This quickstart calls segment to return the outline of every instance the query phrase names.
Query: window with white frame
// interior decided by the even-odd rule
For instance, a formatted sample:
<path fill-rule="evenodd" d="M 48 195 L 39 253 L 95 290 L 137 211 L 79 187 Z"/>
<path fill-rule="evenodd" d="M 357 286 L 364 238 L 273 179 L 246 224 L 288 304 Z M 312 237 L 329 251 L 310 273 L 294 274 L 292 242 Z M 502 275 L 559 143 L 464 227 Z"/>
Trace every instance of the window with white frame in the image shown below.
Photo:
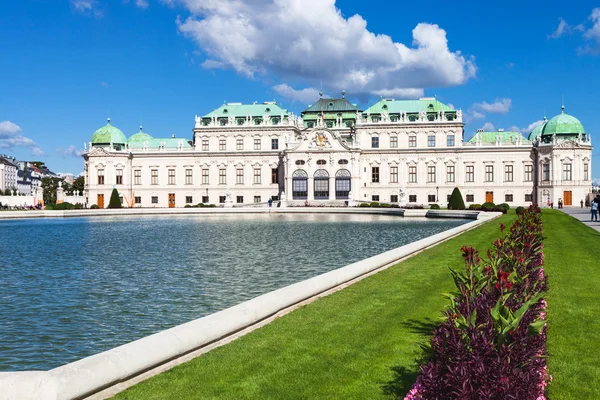
<path fill-rule="evenodd" d="M 278 138 L 272 138 L 271 141 L 271 149 L 274 150 L 278 150 Z"/>
<path fill-rule="evenodd" d="M 254 171 L 253 178 L 253 183 L 256 184 L 261 184 L 261 169 L 259 168 L 254 168 L 253 173 Z"/>
<path fill-rule="evenodd" d="M 209 183 L 209 169 L 202 169 L 202 184 L 204 185 L 208 185 Z"/>
<path fill-rule="evenodd" d="M 436 140 L 435 135 L 429 135 L 428 138 L 428 147 L 435 147 L 436 145 Z"/>
<path fill-rule="evenodd" d="M 118 185 L 122 185 L 123 183 L 123 169 L 117 169 L 116 172 L 116 184 Z"/>
<path fill-rule="evenodd" d="M 379 137 L 375 136 L 371 138 L 371 147 L 374 148 L 379 148 Z"/>
<path fill-rule="evenodd" d="M 543 181 L 550 181 L 550 164 L 547 162 L 542 164 L 543 176 Z"/>
<path fill-rule="evenodd" d="M 432 183 L 436 182 L 436 167 L 434 166 L 428 166 L 427 169 L 427 181 L 428 183 Z"/>
<path fill-rule="evenodd" d="M 513 182 L 513 165 L 505 165 L 504 177 L 504 181 L 507 182 Z"/>
<path fill-rule="evenodd" d="M 570 163 L 564 163 L 563 166 L 563 181 L 571 181 L 572 179 L 572 164 Z"/>
<path fill-rule="evenodd" d="M 209 140 L 207 139 L 203 139 L 202 142 L 202 151 L 209 151 Z"/>
<path fill-rule="evenodd" d="M 416 203 L 417 201 L 417 195 L 413 194 L 408 196 L 409 198 L 409 202 L 412 203 Z"/>
<path fill-rule="evenodd" d="M 448 165 L 447 168 L 447 175 L 446 180 L 448 183 L 452 183 L 455 182 L 455 167 L 452 165 Z"/>
<path fill-rule="evenodd" d="M 455 145 L 455 135 L 447 135 L 447 147 L 454 147 Z"/>
<path fill-rule="evenodd" d="M 237 138 L 236 141 L 236 150 L 238 150 L 239 151 L 244 149 L 244 143 L 243 138 Z"/>
<path fill-rule="evenodd" d="M 390 147 L 393 148 L 397 148 L 398 146 L 398 137 L 396 136 L 390 136 Z"/>
<path fill-rule="evenodd" d="M 470 203 L 474 202 L 474 195 L 472 194 L 466 194 L 466 201 L 468 202 L 472 202 Z"/>
<path fill-rule="evenodd" d="M 219 171 L 219 184 L 223 184 L 222 185 L 227 183 L 226 174 L 226 169 L 224 168 L 220 168 Z"/>
<path fill-rule="evenodd" d="M 226 139 L 219 139 L 219 150 L 221 151 L 225 151 L 226 149 Z"/>
<path fill-rule="evenodd" d="M 185 172 L 185 184 L 188 185 L 192 185 L 193 183 L 193 170 L 191 169 L 186 169 Z"/>
<path fill-rule="evenodd" d="M 524 175 L 524 181 L 527 182 L 532 182 L 533 180 L 533 165 L 529 164 L 528 164 L 523 167 L 525 168 Z"/>
<path fill-rule="evenodd" d="M 409 147 L 417 147 L 417 137 L 413 135 L 409 136 Z"/>
<path fill-rule="evenodd" d="M 142 183 L 142 171 L 138 169 L 136 170 L 134 170 L 134 184 L 137 185 L 141 185 Z"/>
<path fill-rule="evenodd" d="M 475 181 L 474 176 L 474 166 L 472 165 L 469 165 L 465 166 L 465 182 L 473 182 Z"/>
<path fill-rule="evenodd" d="M 174 185 L 176 184 L 175 175 L 175 169 L 169 169 L 168 172 L 168 184 L 170 185 Z"/>
<path fill-rule="evenodd" d="M 259 138 L 255 138 L 254 141 L 254 150 L 261 150 L 261 139 Z"/>
<path fill-rule="evenodd" d="M 372 178 L 371 182 L 374 183 L 379 183 L 380 174 L 379 173 L 379 167 L 372 167 Z"/>
<path fill-rule="evenodd" d="M 158 185 L 158 170 L 156 169 L 152 169 L 151 172 L 151 184 L 154 185 Z"/>
<path fill-rule="evenodd" d="M 493 165 L 486 165 L 485 168 L 485 181 L 488 182 L 493 182 L 494 180 L 494 176 Z"/>
<path fill-rule="evenodd" d="M 417 183 L 417 167 L 415 166 L 409 166 L 409 183 Z"/>
<path fill-rule="evenodd" d="M 508 202 L 513 202 L 513 194 L 505 194 L 505 202 L 510 203 Z"/>
<path fill-rule="evenodd" d="M 584 163 L 583 166 L 583 180 L 585 181 L 589 180 L 589 165 L 588 163 Z"/>
<path fill-rule="evenodd" d="M 397 166 L 394 166 L 390 167 L 390 183 L 398 183 L 398 168 Z"/>
<path fill-rule="evenodd" d="M 98 185 L 103 185 L 104 183 L 104 169 L 98 169 L 97 172 L 97 179 Z"/>
<path fill-rule="evenodd" d="M 236 171 L 236 184 L 244 184 L 244 172 L 243 168 L 237 168 Z"/>

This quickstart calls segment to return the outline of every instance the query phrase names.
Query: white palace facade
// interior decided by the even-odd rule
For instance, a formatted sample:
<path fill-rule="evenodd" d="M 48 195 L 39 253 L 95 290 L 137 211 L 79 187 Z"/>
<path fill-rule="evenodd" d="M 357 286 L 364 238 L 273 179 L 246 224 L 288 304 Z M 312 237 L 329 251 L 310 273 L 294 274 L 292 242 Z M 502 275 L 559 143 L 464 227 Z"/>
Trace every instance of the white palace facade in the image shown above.
<path fill-rule="evenodd" d="M 526 138 L 518 132 L 479 132 L 465 142 L 462 113 L 432 98 L 413 100 L 382 99 L 364 111 L 347 101 L 343 93 L 341 99 L 322 98 L 297 116 L 272 102 L 250 104 L 228 103 L 201 117 L 196 115 L 192 139 L 175 137 L 156 138 L 141 130 L 128 138 L 110 122 L 96 131 L 84 153 L 86 205 L 107 206 L 113 188 L 117 189 L 125 207 L 183 207 L 200 203 L 227 206 L 240 206 L 266 202 L 271 198 L 279 206 L 324 205 L 340 205 L 374 201 L 404 206 L 438 204 L 444 207 L 452 190 L 458 186 L 467 205 L 489 201 L 514 206 L 563 201 L 566 206 L 579 204 L 591 190 L 591 139 L 577 119 L 563 112 L 538 127 Z"/>

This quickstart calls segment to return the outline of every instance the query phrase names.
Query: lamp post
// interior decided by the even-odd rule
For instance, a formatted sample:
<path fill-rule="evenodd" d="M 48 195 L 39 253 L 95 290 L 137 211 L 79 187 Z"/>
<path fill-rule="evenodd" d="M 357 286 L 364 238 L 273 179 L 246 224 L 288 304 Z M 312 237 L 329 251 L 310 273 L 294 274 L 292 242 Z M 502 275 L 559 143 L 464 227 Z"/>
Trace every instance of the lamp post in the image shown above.
<path fill-rule="evenodd" d="M 439 203 L 439 186 L 436 186 L 436 203 Z"/>

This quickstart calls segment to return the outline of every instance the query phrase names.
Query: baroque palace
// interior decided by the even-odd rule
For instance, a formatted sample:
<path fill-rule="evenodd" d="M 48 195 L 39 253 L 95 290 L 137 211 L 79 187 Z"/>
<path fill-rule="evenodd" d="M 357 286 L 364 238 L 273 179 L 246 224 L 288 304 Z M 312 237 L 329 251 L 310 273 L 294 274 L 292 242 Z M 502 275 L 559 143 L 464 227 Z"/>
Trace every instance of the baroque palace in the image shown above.
<path fill-rule="evenodd" d="M 128 138 L 110 122 L 95 132 L 89 145 L 84 146 L 85 194 L 88 205 L 107 206 L 113 187 L 118 190 L 126 207 L 181 207 L 200 203 L 230 206 L 267 202 L 270 198 L 281 205 L 355 204 L 374 201 L 404 205 L 446 204 L 453 189 L 459 187 L 467 205 L 489 201 L 514 206 L 563 201 L 564 205 L 579 204 L 591 190 L 591 139 L 578 119 L 562 112 L 536 128 L 525 138 L 518 132 L 477 132 L 469 141 L 464 141 L 463 114 L 431 97 L 414 100 L 383 99 L 363 111 L 349 102 L 342 91 L 342 98 L 321 98 L 298 116 L 282 108 L 275 102 L 247 104 L 227 103 L 202 117 L 196 116 L 192 139 L 173 137 L 156 138 L 141 130 Z"/>

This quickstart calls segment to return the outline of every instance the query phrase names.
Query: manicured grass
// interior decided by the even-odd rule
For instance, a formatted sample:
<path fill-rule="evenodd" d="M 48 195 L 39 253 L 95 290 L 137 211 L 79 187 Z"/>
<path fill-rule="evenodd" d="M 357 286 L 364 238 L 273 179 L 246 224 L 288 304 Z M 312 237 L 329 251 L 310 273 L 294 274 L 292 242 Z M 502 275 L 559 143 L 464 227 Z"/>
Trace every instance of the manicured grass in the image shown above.
<path fill-rule="evenodd" d="M 600 399 L 600 318 L 597 313 L 600 308 L 600 233 L 586 226 L 570 216 L 555 210 L 544 210 L 545 262 L 545 270 L 549 277 L 548 310 L 547 314 L 549 326 L 548 341 L 549 358 L 548 363 L 550 372 L 553 376 L 553 381 L 549 388 L 549 399 Z"/>
<path fill-rule="evenodd" d="M 459 249 L 464 244 L 472 245 L 483 254 L 499 234 L 498 225 L 500 221 L 508 226 L 515 217 L 510 214 L 429 250 L 343 290 L 293 312 L 229 344 L 144 382 L 116 396 L 121 399 L 378 399 L 405 395 L 416 378 L 419 365 L 414 361 L 421 356 L 420 344 L 428 339 L 447 302 L 440 294 L 454 288 L 447 267 L 461 268 L 463 264 Z M 600 343 L 600 319 L 593 313 L 599 307 L 600 275 L 593 260 L 596 249 L 600 250 L 600 234 L 559 211 L 544 210 L 546 270 L 550 280 L 548 319 L 550 326 L 548 348 L 550 353 L 549 368 L 554 380 L 550 387 L 550 399 L 600 399 L 600 355 L 597 347 Z"/>

